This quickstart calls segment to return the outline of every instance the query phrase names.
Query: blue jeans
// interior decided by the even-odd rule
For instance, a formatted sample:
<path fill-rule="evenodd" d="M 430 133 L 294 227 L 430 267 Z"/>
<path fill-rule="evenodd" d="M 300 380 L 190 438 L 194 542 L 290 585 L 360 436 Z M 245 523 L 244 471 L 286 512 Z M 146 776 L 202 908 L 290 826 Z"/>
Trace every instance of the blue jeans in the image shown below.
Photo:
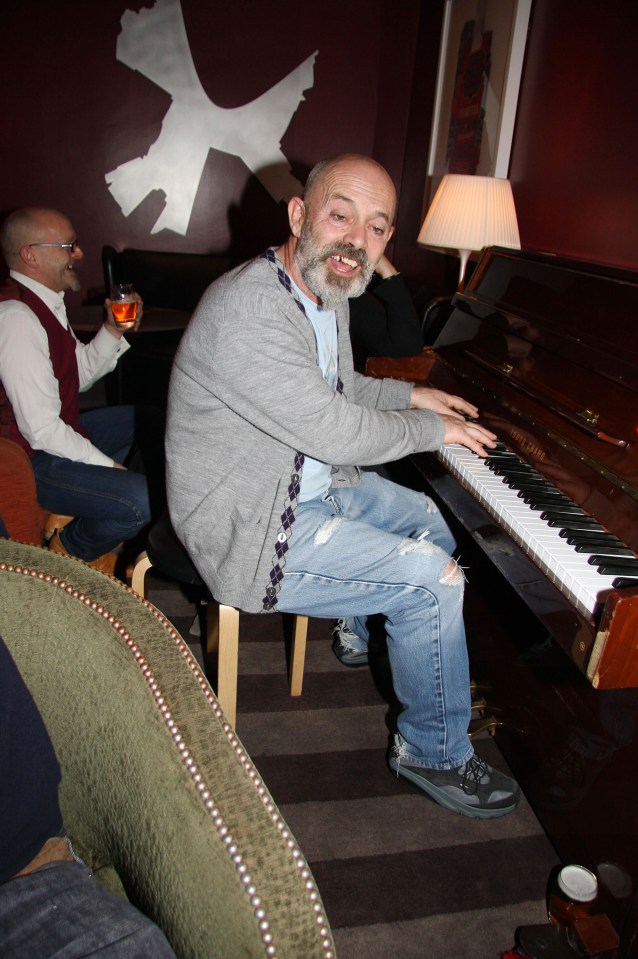
<path fill-rule="evenodd" d="M 359 486 L 330 489 L 323 498 L 299 504 L 278 604 L 279 610 L 329 618 L 345 617 L 366 645 L 365 616 L 385 614 L 389 656 L 395 692 L 403 707 L 398 719 L 397 743 L 405 763 L 441 769 L 453 768 L 467 761 L 473 752 L 467 733 L 470 716 L 469 669 L 462 610 L 465 577 L 450 555 L 456 545 L 452 535 L 434 502 L 424 495 L 397 485 L 371 472 L 363 472 Z"/>
<path fill-rule="evenodd" d="M 96 957 L 106 959 L 175 959 L 175 955 L 160 929 L 124 899 L 109 893 L 92 877 L 90 870 L 77 862 L 55 862 L 29 874 L 0 884 L 0 939 L 3 959 L 48 959 L 66 956 Z"/>
<path fill-rule="evenodd" d="M 75 556 L 90 561 L 114 549 L 121 541 L 134 538 L 150 520 L 151 516 L 147 478 L 138 472 L 76 462 L 38 450 L 31 459 L 35 476 L 38 502 L 48 511 L 77 517 L 61 532 L 61 540 L 67 551 Z M 114 406 L 80 414 L 80 422 L 97 448 L 117 462 L 123 464 L 132 449 L 136 434 L 136 409 L 132 406 Z"/>

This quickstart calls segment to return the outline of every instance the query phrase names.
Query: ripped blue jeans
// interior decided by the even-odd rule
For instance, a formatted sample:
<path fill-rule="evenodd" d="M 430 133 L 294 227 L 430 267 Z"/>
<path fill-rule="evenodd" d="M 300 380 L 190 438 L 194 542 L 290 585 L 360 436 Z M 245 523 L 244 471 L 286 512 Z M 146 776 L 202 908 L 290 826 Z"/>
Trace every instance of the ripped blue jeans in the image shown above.
<path fill-rule="evenodd" d="M 427 496 L 395 484 L 371 472 L 364 472 L 357 487 L 331 488 L 324 497 L 299 504 L 278 604 L 279 610 L 327 618 L 344 618 L 366 645 L 365 617 L 379 613 L 386 616 L 387 645 L 395 692 L 403 707 L 398 718 L 398 744 L 404 763 L 442 769 L 456 767 L 467 761 L 473 752 L 467 733 L 470 716 L 469 670 L 462 610 L 464 587 L 464 575 L 451 556 L 456 543 L 437 507 Z"/>

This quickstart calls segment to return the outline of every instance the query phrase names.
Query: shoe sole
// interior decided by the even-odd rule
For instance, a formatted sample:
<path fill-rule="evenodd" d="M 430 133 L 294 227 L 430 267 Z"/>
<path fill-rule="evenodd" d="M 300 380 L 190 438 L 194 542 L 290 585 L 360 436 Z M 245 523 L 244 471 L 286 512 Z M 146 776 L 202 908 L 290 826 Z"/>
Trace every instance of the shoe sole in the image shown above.
<path fill-rule="evenodd" d="M 480 807 L 467 805 L 454 799 L 435 785 L 429 782 L 408 767 L 402 766 L 390 757 L 388 762 L 390 769 L 399 777 L 409 781 L 431 797 L 440 805 L 449 810 L 469 818 L 484 819 L 498 818 L 514 811 L 517 807 L 519 799 L 513 800 L 512 804 L 502 807 L 484 809 Z"/>
<path fill-rule="evenodd" d="M 333 651 L 336 657 L 342 665 L 352 668 L 367 666 L 369 661 L 367 653 L 364 654 L 364 658 L 350 653 L 340 653 L 333 647 Z M 347 657 L 353 657 L 350 659 Z"/>

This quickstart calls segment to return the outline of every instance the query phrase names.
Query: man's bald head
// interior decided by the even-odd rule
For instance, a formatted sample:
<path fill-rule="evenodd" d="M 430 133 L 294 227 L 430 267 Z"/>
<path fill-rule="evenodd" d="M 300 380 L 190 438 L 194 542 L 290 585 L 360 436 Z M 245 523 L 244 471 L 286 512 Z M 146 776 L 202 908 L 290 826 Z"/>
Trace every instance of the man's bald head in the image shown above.
<path fill-rule="evenodd" d="M 74 271 L 74 265 L 83 255 L 77 241 L 74 229 L 68 217 L 56 210 L 43 207 L 25 207 L 15 211 L 7 217 L 0 232 L 0 245 L 5 260 L 9 268 L 33 279 L 57 292 L 80 289 L 79 280 Z M 74 244 L 66 250 L 65 244 Z"/>
<path fill-rule="evenodd" d="M 307 179 L 304 191 L 304 200 L 307 206 L 311 204 L 314 197 L 324 194 L 327 186 L 334 177 L 344 173 L 359 176 L 363 179 L 369 180 L 388 191 L 393 200 L 389 215 L 390 223 L 392 223 L 396 214 L 396 191 L 393 181 L 383 166 L 369 156 L 353 153 L 347 153 L 320 161 L 312 169 Z"/>

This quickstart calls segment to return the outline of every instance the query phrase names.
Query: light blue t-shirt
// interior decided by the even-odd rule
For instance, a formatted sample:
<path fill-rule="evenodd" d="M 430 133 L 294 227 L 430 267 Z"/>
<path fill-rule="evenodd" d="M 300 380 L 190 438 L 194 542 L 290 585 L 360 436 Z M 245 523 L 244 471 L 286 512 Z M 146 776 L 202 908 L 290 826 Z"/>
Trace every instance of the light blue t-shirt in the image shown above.
<path fill-rule="evenodd" d="M 317 349 L 317 363 L 323 374 L 324 378 L 331 387 L 336 388 L 338 372 L 338 347 L 336 315 L 334 311 L 323 310 L 306 296 L 293 282 L 292 285 L 297 296 L 303 305 L 307 316 L 314 329 Z M 299 498 L 301 502 L 323 496 L 331 484 L 332 464 L 327 464 L 305 455 L 300 494 Z"/>

